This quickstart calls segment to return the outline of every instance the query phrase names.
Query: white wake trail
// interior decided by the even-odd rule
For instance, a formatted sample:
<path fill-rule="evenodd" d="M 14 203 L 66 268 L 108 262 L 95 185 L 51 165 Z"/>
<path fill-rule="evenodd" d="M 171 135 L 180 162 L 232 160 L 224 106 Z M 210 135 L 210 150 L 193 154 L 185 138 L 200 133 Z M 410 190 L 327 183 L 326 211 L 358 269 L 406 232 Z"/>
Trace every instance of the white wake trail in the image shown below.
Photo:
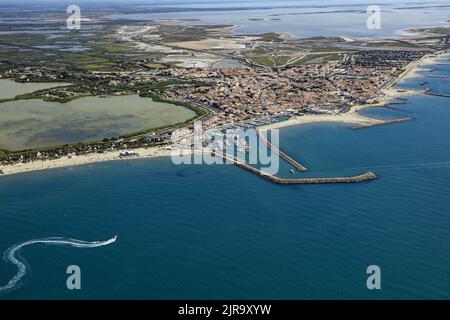
<path fill-rule="evenodd" d="M 74 247 L 79 248 L 95 248 L 105 246 L 113 243 L 117 240 L 117 236 L 106 241 L 102 241 L 88 242 L 74 239 L 70 239 L 54 237 L 30 240 L 13 246 L 6 251 L 5 252 L 3 257 L 5 261 L 9 262 L 17 266 L 18 270 L 12 279 L 5 285 L 0 287 L 0 294 L 5 292 L 10 291 L 17 287 L 19 283 L 27 273 L 29 268 L 26 263 L 26 262 L 20 255 L 20 251 L 23 247 L 36 244 L 57 245 Z"/>

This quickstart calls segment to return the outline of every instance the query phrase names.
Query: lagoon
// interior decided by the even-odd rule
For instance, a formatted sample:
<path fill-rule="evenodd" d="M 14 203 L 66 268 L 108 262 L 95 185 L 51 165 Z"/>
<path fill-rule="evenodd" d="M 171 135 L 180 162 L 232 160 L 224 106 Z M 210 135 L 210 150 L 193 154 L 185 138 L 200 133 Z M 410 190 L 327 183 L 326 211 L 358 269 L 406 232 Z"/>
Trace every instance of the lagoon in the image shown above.
<path fill-rule="evenodd" d="M 260 34 L 266 32 L 287 32 L 297 37 L 327 36 L 331 37 L 340 36 L 350 38 L 377 38 L 400 37 L 406 35 L 403 31 L 417 26 L 426 27 L 447 25 L 449 1 L 442 1 L 442 6 L 425 1 L 417 2 L 412 5 L 407 0 L 377 3 L 382 11 L 381 30 L 371 30 L 367 28 L 367 20 L 369 16 L 366 11 L 369 5 L 376 4 L 369 0 L 356 0 L 338 4 L 331 0 L 325 0 L 257 1 L 245 0 L 247 1 L 225 1 L 214 4 L 210 2 L 192 1 L 177 2 L 170 4 L 157 2 L 141 7 L 141 13 L 130 13 L 114 16 L 119 19 L 144 20 L 159 20 L 170 19 L 189 20 L 189 24 L 212 25 L 217 24 L 235 25 L 239 27 L 234 32 L 241 35 Z"/>
<path fill-rule="evenodd" d="M 70 83 L 47 82 L 35 83 L 31 82 L 23 83 L 16 82 L 10 79 L 0 79 L 0 100 L 7 99 L 12 99 L 19 95 L 30 93 L 41 90 L 70 85 Z"/>
<path fill-rule="evenodd" d="M 117 137 L 151 129 L 183 122 L 195 116 L 195 112 L 184 107 L 166 103 L 156 102 L 149 98 L 143 98 L 136 95 L 99 98 L 101 97 L 86 97 L 74 100 L 67 103 L 48 102 L 41 100 L 19 100 L 0 104 L 0 148 L 13 151 L 33 148 L 54 146 L 84 142 L 96 141 L 105 138 Z"/>

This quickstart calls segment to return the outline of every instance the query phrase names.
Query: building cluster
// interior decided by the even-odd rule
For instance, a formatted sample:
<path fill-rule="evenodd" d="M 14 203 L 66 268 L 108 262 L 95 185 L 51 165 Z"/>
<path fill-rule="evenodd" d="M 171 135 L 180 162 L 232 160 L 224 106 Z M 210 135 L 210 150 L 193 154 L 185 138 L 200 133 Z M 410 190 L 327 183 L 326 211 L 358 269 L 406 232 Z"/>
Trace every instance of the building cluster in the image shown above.
<path fill-rule="evenodd" d="M 344 62 L 331 62 L 324 64 L 307 64 L 279 70 L 270 70 L 262 68 L 206 69 L 187 69 L 175 68 L 160 70 L 152 70 L 109 72 L 58 71 L 35 67 L 25 68 L 21 67 L 1 72 L 2 77 L 15 78 L 20 81 L 35 81 L 56 80 L 73 83 L 71 88 L 54 88 L 42 94 L 55 97 L 71 97 L 80 93 L 93 95 L 112 94 L 150 94 L 170 101 L 191 102 L 209 111 L 203 119 L 207 127 L 216 128 L 241 124 L 245 125 L 273 121 L 279 117 L 287 117 L 308 113 L 319 113 L 336 114 L 348 110 L 349 106 L 370 102 L 376 99 L 383 87 L 391 82 L 408 63 L 420 59 L 426 52 L 380 51 L 362 51 L 354 54 Z M 43 152 L 23 152 L 19 154 L 5 154 L 0 160 L 3 165 L 18 162 L 25 162 L 40 159 L 51 159 L 65 156 L 112 150 L 119 150 L 158 145 L 169 143 L 173 128 L 135 138 L 106 140 L 100 143 L 84 145 L 66 146 Z M 185 85 L 193 82 L 197 85 Z"/>
<path fill-rule="evenodd" d="M 16 153 L 5 154 L 0 157 L 0 165 L 8 165 L 16 163 L 25 163 L 40 160 L 51 160 L 66 157 L 73 157 L 87 154 L 96 153 L 102 154 L 109 151 L 134 149 L 144 147 L 158 146 L 167 144 L 172 134 L 172 130 L 166 130 L 137 138 L 125 139 L 116 138 L 110 139 L 106 139 L 100 142 L 88 144 L 82 144 L 58 147 L 53 149 L 40 150 L 33 150 Z"/>
<path fill-rule="evenodd" d="M 402 51 L 394 50 L 392 51 L 363 51 L 356 54 L 352 56 L 348 63 L 350 65 L 358 65 L 363 67 L 372 68 L 383 69 L 385 70 L 400 69 L 404 67 L 404 63 L 407 62 L 416 61 L 429 52 L 417 51 Z"/>
<path fill-rule="evenodd" d="M 230 123 L 245 122 L 283 116 L 292 116 L 304 113 L 339 113 L 348 109 L 351 105 L 368 103 L 376 99 L 382 87 L 391 82 L 407 64 L 418 59 L 423 56 L 425 52 L 377 51 L 370 51 L 354 54 L 346 63 L 332 62 L 325 64 L 307 64 L 280 70 L 269 71 L 262 68 L 242 69 L 206 70 L 177 70 L 171 75 L 181 78 L 199 81 L 211 84 L 202 88 L 185 87 L 165 91 L 165 95 L 170 99 L 191 101 L 215 110 L 216 120 L 211 126 L 223 125 Z"/>

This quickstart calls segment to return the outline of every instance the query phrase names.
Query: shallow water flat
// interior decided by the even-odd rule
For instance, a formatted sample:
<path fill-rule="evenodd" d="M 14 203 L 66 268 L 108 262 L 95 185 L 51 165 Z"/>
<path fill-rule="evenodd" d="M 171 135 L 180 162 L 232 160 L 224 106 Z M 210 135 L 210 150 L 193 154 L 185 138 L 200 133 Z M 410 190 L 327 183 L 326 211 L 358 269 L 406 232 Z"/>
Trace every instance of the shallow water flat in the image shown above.
<path fill-rule="evenodd" d="M 57 83 L 53 82 L 49 83 L 18 83 L 12 80 L 8 79 L 0 79 L 0 100 L 7 99 L 11 99 L 16 97 L 16 96 L 37 91 L 61 86 L 66 86 L 71 84 L 68 83 Z"/>
<path fill-rule="evenodd" d="M 144 98 L 133 96 L 109 97 L 105 98 L 93 97 L 80 98 L 67 103 L 46 102 L 42 100 L 22 100 L 4 103 L 0 104 L 0 149 L 13 150 L 21 150 L 31 148 L 54 146 L 66 144 L 100 140 L 104 138 L 116 137 L 154 128 L 178 123 L 194 117 L 195 113 L 189 109 L 171 104 L 155 102 L 148 98 Z"/>

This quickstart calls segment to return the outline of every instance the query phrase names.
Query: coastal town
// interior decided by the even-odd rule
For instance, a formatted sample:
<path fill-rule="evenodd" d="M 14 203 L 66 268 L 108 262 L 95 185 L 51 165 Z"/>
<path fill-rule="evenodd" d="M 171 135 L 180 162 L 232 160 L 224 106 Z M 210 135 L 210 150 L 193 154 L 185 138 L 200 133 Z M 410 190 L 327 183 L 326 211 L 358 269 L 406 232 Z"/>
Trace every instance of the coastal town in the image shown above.
<path fill-rule="evenodd" d="M 305 313 L 301 301 L 345 301 L 450 299 L 450 210 L 450 125 L 450 0 L 387 1 L 357 0 L 57 0 L 0 0 L 0 201 L 1 231 L 0 301 L 57 300 L 150 301 L 148 313 L 186 320 L 231 318 L 288 319 L 290 314 Z"/>
<path fill-rule="evenodd" d="M 40 68 L 28 67 L 11 69 L 1 74 L 2 78 L 12 78 L 22 82 L 57 81 L 77 83 L 71 86 L 48 89 L 34 94 L 51 101 L 63 101 L 86 95 L 119 95 L 136 94 L 190 106 L 198 111 L 196 119 L 201 118 L 206 128 L 242 127 L 255 126 L 275 122 L 282 117 L 289 118 L 309 114 L 323 114 L 334 115 L 344 113 L 355 105 L 375 103 L 382 89 L 402 73 L 407 65 L 422 58 L 428 51 L 363 51 L 344 57 L 343 62 L 330 62 L 326 64 L 309 64 L 278 70 L 268 70 L 264 68 L 232 68 L 219 70 L 174 68 L 159 70 L 141 70 L 137 72 L 94 72 L 89 73 L 63 70 L 56 72 Z M 110 137 L 96 143 L 86 144 L 68 145 L 45 150 L 36 150 L 8 153 L 0 155 L 2 166 L 26 162 L 39 159 L 44 160 L 93 153 L 101 153 L 109 151 L 169 145 L 173 128 L 127 137 Z M 191 121 L 181 126 L 192 127 Z"/>
<path fill-rule="evenodd" d="M 416 35 L 405 40 L 388 39 L 380 40 L 351 40 L 339 37 L 296 38 L 286 33 L 266 33 L 250 36 L 233 34 L 236 25 L 197 25 L 177 20 L 117 23 L 94 14 L 92 22 L 87 22 L 92 28 L 50 37 L 32 34 L 15 37 L 6 33 L 0 36 L 0 51 L 5 52 L 0 61 L 0 78 L 24 84 L 56 83 L 50 87 L 12 97 L 0 99 L 0 103 L 33 100 L 63 104 L 88 97 L 108 97 L 135 96 L 191 110 L 193 116 L 184 121 L 123 134 L 106 134 L 99 139 L 73 141 L 59 145 L 55 144 L 11 150 L 0 146 L 0 175 L 22 170 L 17 167 L 33 167 L 32 163 L 38 162 L 44 166 L 55 160 L 66 163 L 76 163 L 75 159 L 86 157 L 91 162 L 166 154 L 173 148 L 172 133 L 181 127 L 192 132 L 195 121 L 201 121 L 204 129 L 237 129 L 269 127 L 273 128 L 303 121 L 344 121 L 365 127 L 410 120 L 406 118 L 391 120 L 370 119 L 357 113 L 360 107 L 386 104 L 389 91 L 400 78 L 412 71 L 423 58 L 435 56 L 448 49 L 448 29 L 413 30 Z M 60 47 L 65 43 L 72 43 L 73 47 Z"/>

